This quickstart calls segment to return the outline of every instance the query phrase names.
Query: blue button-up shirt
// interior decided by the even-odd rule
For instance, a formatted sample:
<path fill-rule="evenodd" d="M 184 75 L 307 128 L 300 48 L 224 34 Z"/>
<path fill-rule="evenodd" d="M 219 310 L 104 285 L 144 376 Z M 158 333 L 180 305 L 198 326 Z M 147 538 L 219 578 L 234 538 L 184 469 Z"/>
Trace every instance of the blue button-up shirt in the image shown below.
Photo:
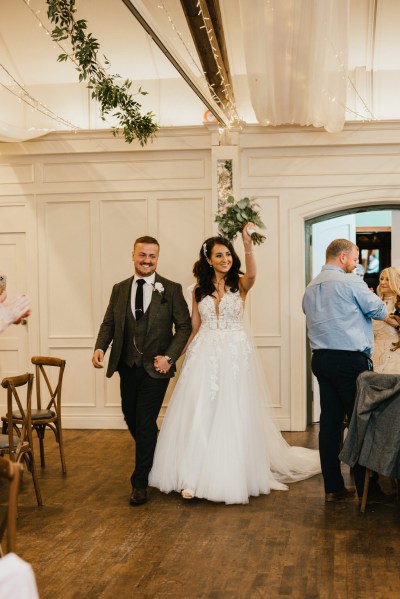
<path fill-rule="evenodd" d="M 372 323 L 371 319 L 383 320 L 387 314 L 386 305 L 377 295 L 370 291 L 366 283 L 358 276 L 348 273 L 334 265 L 328 264 L 322 267 L 321 273 L 310 282 L 306 289 L 303 299 L 303 311 L 306 316 L 308 334 L 312 350 L 327 349 L 333 349 L 364 352 L 368 357 L 372 354 L 374 342 Z"/>

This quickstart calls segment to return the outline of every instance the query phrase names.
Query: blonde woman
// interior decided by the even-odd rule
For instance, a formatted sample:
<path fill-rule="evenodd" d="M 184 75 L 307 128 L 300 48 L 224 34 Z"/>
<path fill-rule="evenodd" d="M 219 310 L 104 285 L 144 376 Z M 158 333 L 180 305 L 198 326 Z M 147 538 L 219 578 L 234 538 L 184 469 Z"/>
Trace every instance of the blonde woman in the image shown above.
<path fill-rule="evenodd" d="M 395 311 L 395 305 L 398 295 L 400 298 L 400 269 L 393 267 L 388 267 L 381 272 L 377 289 L 378 296 L 386 303 L 387 307 L 388 317 L 383 321 L 373 320 L 374 338 L 374 351 L 372 356 L 374 371 L 378 373 L 393 374 L 400 374 L 400 349 L 394 350 L 394 344 L 398 342 L 400 331 L 397 322 L 389 315 Z"/>

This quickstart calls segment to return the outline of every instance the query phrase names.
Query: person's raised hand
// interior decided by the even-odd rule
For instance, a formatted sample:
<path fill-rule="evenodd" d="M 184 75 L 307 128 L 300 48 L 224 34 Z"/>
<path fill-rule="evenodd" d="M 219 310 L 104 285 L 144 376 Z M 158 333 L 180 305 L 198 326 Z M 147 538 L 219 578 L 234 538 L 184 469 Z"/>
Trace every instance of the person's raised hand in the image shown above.
<path fill-rule="evenodd" d="M 2 331 L 11 324 L 17 324 L 21 322 L 21 320 L 30 314 L 30 309 L 31 301 L 27 296 L 23 295 L 8 299 L 4 292 L 0 297 L 0 331 Z"/>
<path fill-rule="evenodd" d="M 249 228 L 251 229 L 255 226 L 251 223 L 246 223 L 243 228 L 242 231 L 242 237 L 245 247 L 247 247 L 250 245 L 252 245 L 252 241 L 251 236 L 248 231 L 247 229 Z"/>

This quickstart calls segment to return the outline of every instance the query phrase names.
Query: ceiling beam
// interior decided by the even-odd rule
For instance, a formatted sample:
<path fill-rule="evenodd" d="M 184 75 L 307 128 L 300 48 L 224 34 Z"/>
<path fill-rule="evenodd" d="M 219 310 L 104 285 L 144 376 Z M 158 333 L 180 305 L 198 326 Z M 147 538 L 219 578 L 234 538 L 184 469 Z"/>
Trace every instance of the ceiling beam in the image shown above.
<path fill-rule="evenodd" d="M 193 73 L 185 61 L 176 50 L 168 37 L 161 30 L 148 11 L 142 0 L 122 0 L 129 10 L 150 36 L 163 53 L 208 109 L 223 127 L 228 127 L 230 123 L 230 115 L 225 112 L 224 108 L 211 94 L 205 82 L 201 82 L 198 78 L 194 77 Z"/>
<path fill-rule="evenodd" d="M 230 75 L 228 58 L 227 54 L 219 0 L 181 0 L 181 4 L 184 11 L 189 28 L 208 83 L 214 92 L 216 101 L 224 110 L 228 109 L 231 113 L 235 105 Z"/>

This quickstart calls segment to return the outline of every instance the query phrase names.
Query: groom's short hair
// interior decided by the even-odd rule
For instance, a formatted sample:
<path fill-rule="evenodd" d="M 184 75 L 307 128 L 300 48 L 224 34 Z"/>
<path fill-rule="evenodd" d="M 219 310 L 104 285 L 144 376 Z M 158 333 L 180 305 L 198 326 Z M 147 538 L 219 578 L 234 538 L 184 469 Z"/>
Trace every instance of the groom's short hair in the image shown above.
<path fill-rule="evenodd" d="M 160 247 L 160 245 L 158 241 L 154 238 L 150 236 L 144 236 L 137 238 L 134 243 L 134 248 L 135 248 L 137 244 L 141 243 L 148 244 L 154 244 Z"/>

